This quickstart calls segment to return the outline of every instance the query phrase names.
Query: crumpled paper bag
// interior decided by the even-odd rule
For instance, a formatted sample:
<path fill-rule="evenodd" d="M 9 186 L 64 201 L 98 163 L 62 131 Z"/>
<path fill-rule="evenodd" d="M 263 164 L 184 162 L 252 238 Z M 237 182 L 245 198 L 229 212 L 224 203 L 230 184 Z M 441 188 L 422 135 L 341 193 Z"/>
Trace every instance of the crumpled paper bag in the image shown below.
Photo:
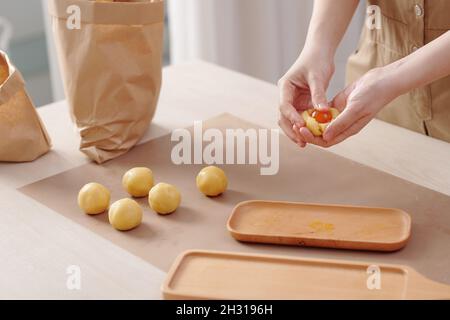
<path fill-rule="evenodd" d="M 101 163 L 124 154 L 138 142 L 147 130 L 155 111 L 161 86 L 163 38 L 164 1 L 97 2 L 82 0 L 50 0 L 49 4 L 59 61 L 61 67 L 66 95 L 70 106 L 71 116 L 77 127 L 81 138 L 80 150 L 96 162 Z"/>
<path fill-rule="evenodd" d="M 8 57 L 4 52 L 0 51 L 0 156 L 0 161 L 9 162 L 23 162 L 32 161 L 49 151 L 51 147 L 51 142 L 45 128 L 38 115 L 34 105 L 27 93 L 25 87 L 25 83 L 21 74 L 10 61 Z"/>

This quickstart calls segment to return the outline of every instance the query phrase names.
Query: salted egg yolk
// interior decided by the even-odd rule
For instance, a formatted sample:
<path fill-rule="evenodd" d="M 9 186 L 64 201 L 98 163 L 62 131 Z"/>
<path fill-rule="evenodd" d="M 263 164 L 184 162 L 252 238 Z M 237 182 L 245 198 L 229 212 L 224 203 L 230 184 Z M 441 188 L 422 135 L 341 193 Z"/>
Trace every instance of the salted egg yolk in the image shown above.
<path fill-rule="evenodd" d="M 314 110 L 312 114 L 312 117 L 319 123 L 329 123 L 332 119 L 332 114 L 330 110 Z"/>

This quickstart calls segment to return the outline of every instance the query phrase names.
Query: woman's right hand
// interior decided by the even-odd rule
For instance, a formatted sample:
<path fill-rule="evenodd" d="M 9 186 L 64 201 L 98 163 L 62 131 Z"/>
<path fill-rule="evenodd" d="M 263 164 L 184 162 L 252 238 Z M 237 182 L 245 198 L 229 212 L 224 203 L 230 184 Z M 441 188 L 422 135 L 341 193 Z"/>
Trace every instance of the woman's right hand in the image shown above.
<path fill-rule="evenodd" d="M 333 56 L 328 55 L 319 49 L 315 49 L 305 48 L 298 59 L 283 77 L 279 80 L 278 85 L 280 92 L 280 101 L 279 103 L 280 117 L 278 124 L 288 137 L 302 148 L 306 146 L 306 141 L 300 133 L 299 128 L 306 126 L 300 112 L 312 108 L 322 109 L 328 107 L 328 101 L 326 96 L 326 92 L 331 78 L 334 73 L 334 67 Z"/>

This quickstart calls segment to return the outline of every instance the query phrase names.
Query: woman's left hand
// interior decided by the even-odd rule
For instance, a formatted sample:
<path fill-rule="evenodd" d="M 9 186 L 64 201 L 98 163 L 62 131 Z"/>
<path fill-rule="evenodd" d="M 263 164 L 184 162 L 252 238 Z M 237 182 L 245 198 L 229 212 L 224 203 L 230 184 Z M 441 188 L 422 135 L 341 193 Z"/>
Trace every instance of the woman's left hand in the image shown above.
<path fill-rule="evenodd" d="M 325 131 L 322 137 L 316 137 L 305 127 L 300 128 L 300 133 L 306 142 L 324 147 L 331 147 L 360 132 L 376 115 L 383 107 L 396 98 L 396 91 L 393 84 L 389 79 L 390 71 L 386 68 L 377 68 L 371 70 L 358 80 L 353 83 L 336 95 L 331 105 L 342 113 L 334 120 L 330 124 Z"/>

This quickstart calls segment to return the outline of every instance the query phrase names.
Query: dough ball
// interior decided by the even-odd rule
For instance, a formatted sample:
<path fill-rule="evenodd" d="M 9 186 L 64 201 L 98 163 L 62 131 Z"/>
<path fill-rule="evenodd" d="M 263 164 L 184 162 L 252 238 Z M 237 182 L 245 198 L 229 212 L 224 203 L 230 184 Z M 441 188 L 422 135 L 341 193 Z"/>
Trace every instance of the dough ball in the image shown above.
<path fill-rule="evenodd" d="M 134 200 L 127 198 L 116 201 L 112 204 L 109 210 L 109 221 L 112 226 L 117 230 L 124 231 L 132 229 L 140 225 L 142 221 L 143 211 L 140 205 Z"/>
<path fill-rule="evenodd" d="M 150 207 L 155 211 L 160 214 L 169 214 L 175 211 L 179 207 L 181 200 L 181 194 L 175 186 L 165 183 L 159 183 L 150 190 L 148 199 Z"/>
<path fill-rule="evenodd" d="M 110 200 L 110 192 L 107 188 L 102 185 L 98 183 L 89 183 L 84 186 L 80 189 L 78 196 L 78 204 L 81 209 L 87 214 L 92 214 L 90 215 L 99 214 L 104 212 L 108 209 Z"/>
<path fill-rule="evenodd" d="M 197 188 L 204 194 L 207 196 L 215 196 L 219 195 L 224 192 L 227 188 L 228 182 L 225 172 L 221 169 L 215 166 L 209 166 L 202 169 L 197 176 L 196 179 Z"/>
<path fill-rule="evenodd" d="M 7 63 L 5 59 L 1 56 L 0 57 L 0 85 L 4 83 L 7 79 L 9 76 L 9 68 Z"/>
<path fill-rule="evenodd" d="M 147 196 L 154 184 L 154 180 L 152 171 L 148 168 L 142 167 L 139 167 L 128 170 L 124 175 L 122 180 L 122 184 L 125 189 L 131 196 L 136 197 L 143 197 Z"/>
<path fill-rule="evenodd" d="M 302 116 L 305 122 L 306 126 L 311 132 L 314 136 L 322 136 L 330 122 L 336 118 L 339 114 L 338 110 L 334 108 L 330 108 L 331 117 L 332 117 L 331 121 L 325 123 L 321 123 L 316 120 L 313 116 L 314 109 L 310 109 L 303 112 Z"/>

